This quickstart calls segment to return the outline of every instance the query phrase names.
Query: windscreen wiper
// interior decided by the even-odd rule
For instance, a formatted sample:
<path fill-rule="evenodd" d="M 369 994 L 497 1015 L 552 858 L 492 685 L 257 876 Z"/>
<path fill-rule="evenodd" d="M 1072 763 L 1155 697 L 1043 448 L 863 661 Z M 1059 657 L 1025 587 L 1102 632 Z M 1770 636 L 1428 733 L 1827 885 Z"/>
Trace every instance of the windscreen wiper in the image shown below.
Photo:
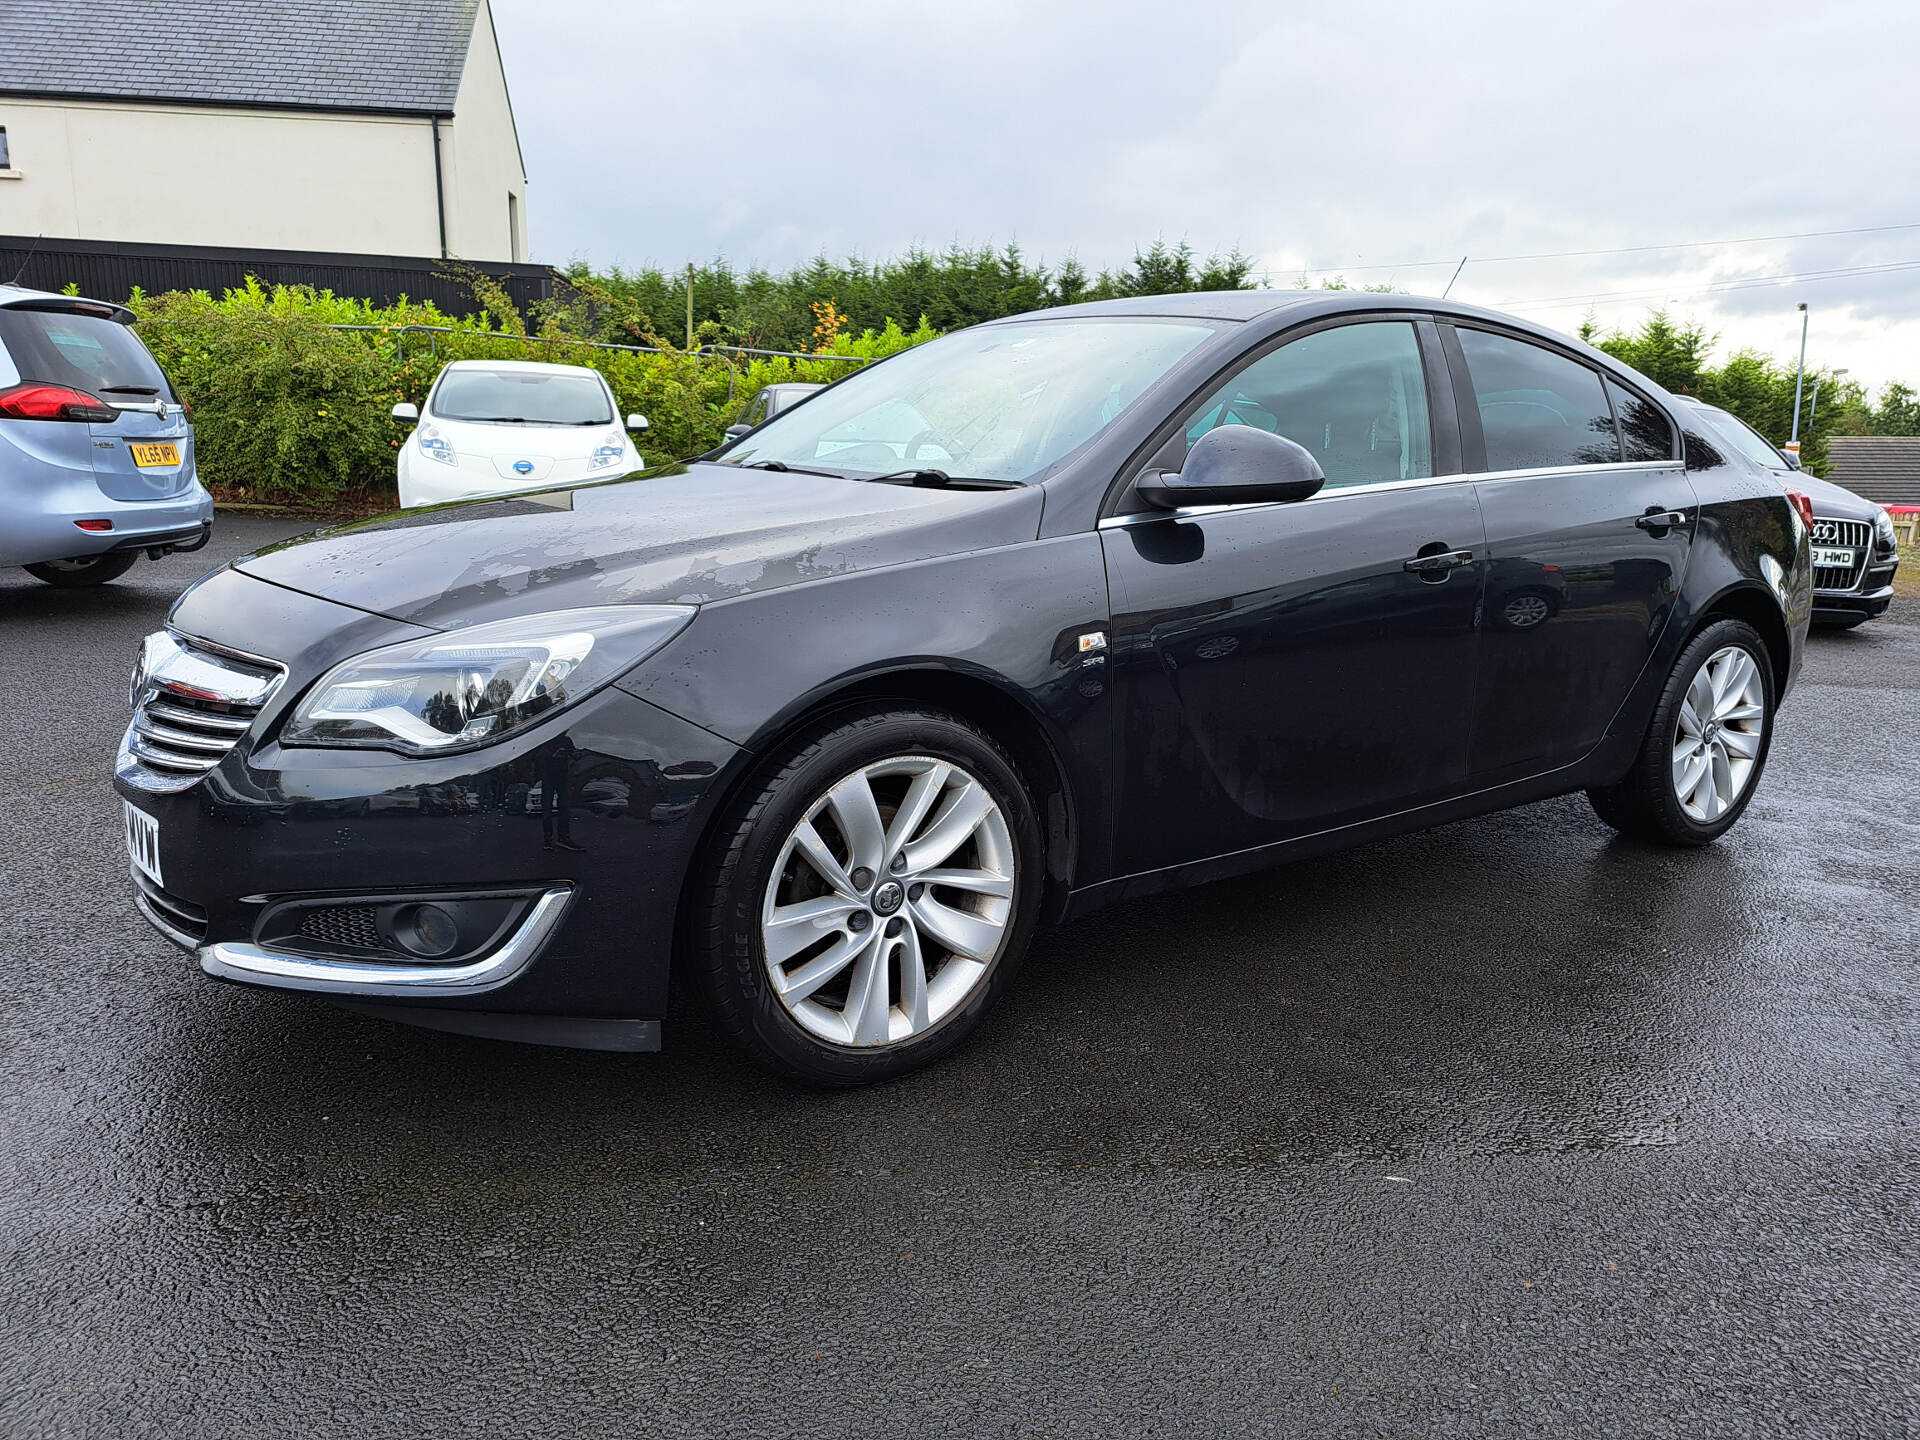
<path fill-rule="evenodd" d="M 1023 487 L 1023 482 L 1002 478 L 954 476 L 939 468 L 923 467 L 870 476 L 857 476 L 853 478 L 879 483 L 909 484 L 922 488 L 955 488 L 999 490 Z"/>
<path fill-rule="evenodd" d="M 753 468 L 785 473 L 797 473 L 821 476 L 829 478 L 846 478 L 838 472 L 795 466 L 776 459 L 765 459 L 740 462 L 719 462 L 732 465 L 733 468 Z"/>

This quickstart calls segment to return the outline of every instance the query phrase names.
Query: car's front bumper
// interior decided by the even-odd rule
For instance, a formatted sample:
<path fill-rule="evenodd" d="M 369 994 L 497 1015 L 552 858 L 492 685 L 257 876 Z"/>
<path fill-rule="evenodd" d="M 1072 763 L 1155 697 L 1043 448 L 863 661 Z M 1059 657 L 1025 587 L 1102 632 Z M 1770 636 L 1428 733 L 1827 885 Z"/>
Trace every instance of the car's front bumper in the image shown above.
<path fill-rule="evenodd" d="M 1851 623 L 1880 616 L 1888 609 L 1894 594 L 1894 579 L 1898 564 L 1898 556 L 1890 558 L 1874 558 L 1864 566 L 1857 585 L 1846 590 L 1815 588 L 1813 599 L 1813 622 L 1818 623 Z"/>
<path fill-rule="evenodd" d="M 134 882 L 140 908 L 168 938 L 195 951 L 204 973 L 226 981 L 314 993 L 447 1028 L 636 1049 L 635 1035 L 656 1037 L 665 1008 L 678 898 L 721 775 L 740 752 L 720 738 L 612 687 L 503 742 L 461 755 L 413 760 L 383 751 L 283 748 L 275 738 L 287 709 L 339 653 L 366 648 L 395 624 L 223 571 L 184 600 L 174 623 L 185 633 L 232 646 L 234 637 L 200 634 L 244 614 L 255 652 L 283 660 L 289 672 L 243 739 L 199 779 L 158 774 L 123 743 L 114 780 L 121 797 L 157 822 L 158 885 Z M 452 901 L 507 893 L 527 898 L 528 909 L 482 953 L 445 966 L 376 950 L 362 954 L 269 930 L 269 920 L 291 900 L 317 899 L 339 907 L 418 898 Z"/>

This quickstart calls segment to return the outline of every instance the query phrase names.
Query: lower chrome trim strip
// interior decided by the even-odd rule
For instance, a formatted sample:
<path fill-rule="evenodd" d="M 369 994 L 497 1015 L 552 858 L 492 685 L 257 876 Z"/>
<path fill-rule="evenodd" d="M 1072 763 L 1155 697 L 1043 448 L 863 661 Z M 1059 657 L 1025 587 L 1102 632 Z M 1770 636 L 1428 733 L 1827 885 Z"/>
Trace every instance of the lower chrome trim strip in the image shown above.
<path fill-rule="evenodd" d="M 189 953 L 198 951 L 200 943 L 199 938 L 181 930 L 171 923 L 137 886 L 134 895 L 136 906 L 147 921 L 165 938 Z"/>
<path fill-rule="evenodd" d="M 329 994 L 396 997 L 415 996 L 467 996 L 494 990 L 513 980 L 529 965 L 558 927 L 574 892 L 568 885 L 547 888 L 512 935 L 494 951 L 461 965 L 389 964 L 317 959 L 242 942 L 220 942 L 199 948 L 200 968 L 209 976 L 252 984 Z"/>

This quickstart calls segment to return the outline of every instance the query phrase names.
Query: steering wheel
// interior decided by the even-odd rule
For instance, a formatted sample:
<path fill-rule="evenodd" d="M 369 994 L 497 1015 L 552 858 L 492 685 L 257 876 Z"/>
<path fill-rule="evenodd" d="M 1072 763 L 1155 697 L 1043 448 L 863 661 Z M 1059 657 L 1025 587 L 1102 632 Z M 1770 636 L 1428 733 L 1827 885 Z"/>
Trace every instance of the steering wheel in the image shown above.
<path fill-rule="evenodd" d="M 922 431 L 906 444 L 904 458 L 909 461 L 917 461 L 920 457 L 920 452 L 927 444 L 936 444 L 946 451 L 952 461 L 962 460 L 967 452 L 950 436 L 931 427 Z"/>

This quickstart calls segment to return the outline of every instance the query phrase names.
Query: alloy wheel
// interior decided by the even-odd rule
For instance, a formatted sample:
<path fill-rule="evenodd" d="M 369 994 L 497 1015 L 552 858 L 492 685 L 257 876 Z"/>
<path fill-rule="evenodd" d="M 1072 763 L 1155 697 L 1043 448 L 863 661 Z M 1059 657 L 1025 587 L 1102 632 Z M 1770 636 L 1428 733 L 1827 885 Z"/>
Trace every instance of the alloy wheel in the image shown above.
<path fill-rule="evenodd" d="M 1749 785 L 1759 762 L 1766 719 L 1765 686 L 1757 663 L 1750 653 L 1737 645 L 1713 651 L 1695 674 L 1680 705 L 1672 742 L 1671 769 L 1674 792 L 1686 816 L 1699 823 L 1712 823 L 1736 803 Z"/>
<path fill-rule="evenodd" d="M 1006 819 L 986 786 L 961 766 L 933 757 L 910 754 L 870 764 L 841 779 L 816 800 L 785 840 L 764 895 L 761 929 L 765 965 L 775 993 L 788 1013 L 811 1034 L 832 1044 L 868 1048 L 894 1044 L 924 1033 L 964 1004 L 983 983 L 1006 941 L 1014 911 L 1016 852 Z"/>

